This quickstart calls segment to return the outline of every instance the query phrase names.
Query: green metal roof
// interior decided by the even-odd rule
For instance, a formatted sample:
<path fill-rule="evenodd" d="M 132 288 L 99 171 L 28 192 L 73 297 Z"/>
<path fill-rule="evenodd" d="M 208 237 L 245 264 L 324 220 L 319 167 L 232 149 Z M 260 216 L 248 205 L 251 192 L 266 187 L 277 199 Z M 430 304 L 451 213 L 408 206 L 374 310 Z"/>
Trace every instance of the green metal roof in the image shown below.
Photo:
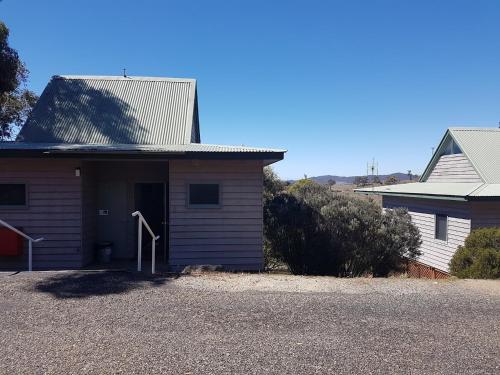
<path fill-rule="evenodd" d="M 478 173 L 485 183 L 496 184 L 500 183 L 500 129 L 496 128 L 451 128 L 449 130 L 453 138 L 468 158 Z"/>
<path fill-rule="evenodd" d="M 96 76 L 54 76 L 43 92 L 27 122 L 22 129 L 17 140 L 24 142 L 88 144 L 183 144 L 200 142 L 197 105 L 196 80 L 190 79 L 143 77 Z"/>
<path fill-rule="evenodd" d="M 466 200 L 464 198 L 483 185 L 482 183 L 434 183 L 416 182 L 418 183 L 413 183 L 392 185 L 369 188 L 355 189 L 356 192 L 368 194 L 392 195 L 403 196 L 423 196 L 444 199 Z"/>
<path fill-rule="evenodd" d="M 372 194 L 400 196 L 414 197 L 455 200 L 470 200 L 486 198 L 495 198 L 500 197 L 500 184 L 468 183 L 438 183 L 419 182 L 415 183 L 401 184 L 355 189 L 355 192 L 367 194 Z"/>
<path fill-rule="evenodd" d="M 478 174 L 485 183 L 495 184 L 500 183 L 500 129 L 496 128 L 448 128 L 431 160 L 428 164 L 420 180 L 420 181 L 425 182 L 442 154 L 443 149 L 450 139 L 454 140 L 471 163 Z"/>

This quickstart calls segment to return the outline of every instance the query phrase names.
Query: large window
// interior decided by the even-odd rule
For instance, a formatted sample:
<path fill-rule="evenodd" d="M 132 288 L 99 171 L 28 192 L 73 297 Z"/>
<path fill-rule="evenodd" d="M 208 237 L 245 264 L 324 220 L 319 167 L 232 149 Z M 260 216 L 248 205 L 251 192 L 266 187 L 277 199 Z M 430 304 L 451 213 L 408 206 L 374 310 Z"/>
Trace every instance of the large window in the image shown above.
<path fill-rule="evenodd" d="M 440 214 L 436 214 L 435 223 L 435 238 L 443 241 L 447 241 L 447 231 L 448 217 L 445 215 Z"/>
<path fill-rule="evenodd" d="M 194 184 L 189 184 L 189 200 L 188 202 L 189 206 L 209 207 L 220 206 L 220 185 L 212 183 L 196 183 Z"/>
<path fill-rule="evenodd" d="M 0 184 L 0 206 L 26 206 L 26 184 Z"/>

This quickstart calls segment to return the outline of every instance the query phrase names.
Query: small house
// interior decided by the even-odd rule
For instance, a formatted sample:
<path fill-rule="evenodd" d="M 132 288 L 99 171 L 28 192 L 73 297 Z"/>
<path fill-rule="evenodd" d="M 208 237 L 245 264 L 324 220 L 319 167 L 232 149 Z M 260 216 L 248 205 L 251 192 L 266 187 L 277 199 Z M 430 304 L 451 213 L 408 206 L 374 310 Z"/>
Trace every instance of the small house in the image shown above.
<path fill-rule="evenodd" d="M 421 265 L 433 272 L 446 274 L 449 270 L 449 262 L 459 246 L 463 245 L 466 237 L 476 228 L 500 226 L 500 128 L 449 128 L 445 134 L 418 182 L 369 188 L 355 189 L 359 193 L 381 195 L 384 208 L 404 207 L 408 209 L 414 223 L 419 229 L 422 238 L 421 253 L 417 266 Z"/>
<path fill-rule="evenodd" d="M 201 143 L 196 80 L 189 79 L 131 77 L 55 76 L 48 83 L 31 115 L 14 142 L 0 142 L 0 219 L 31 237 L 44 237 L 43 241 L 34 244 L 32 258 L 34 269 L 81 268 L 94 261 L 97 244 L 112 244 L 112 258 L 120 260 L 131 260 L 152 255 L 151 244 L 155 241 L 157 258 L 173 269 L 180 269 L 188 265 L 211 264 L 234 270 L 260 270 L 263 266 L 263 167 L 283 159 L 285 150 Z M 26 264 L 27 254 L 26 248 L 16 256 L 0 250 L 0 268 Z M 136 210 L 140 213 L 157 239 L 137 226 Z"/>

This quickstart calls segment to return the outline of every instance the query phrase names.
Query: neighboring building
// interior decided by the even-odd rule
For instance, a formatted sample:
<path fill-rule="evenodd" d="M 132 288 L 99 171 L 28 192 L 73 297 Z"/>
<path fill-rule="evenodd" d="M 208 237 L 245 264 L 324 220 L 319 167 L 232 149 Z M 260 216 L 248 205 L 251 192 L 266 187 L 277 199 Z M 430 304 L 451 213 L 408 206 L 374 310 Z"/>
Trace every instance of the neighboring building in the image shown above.
<path fill-rule="evenodd" d="M 418 260 L 421 263 L 443 272 L 449 272 L 449 262 L 457 249 L 474 228 L 500 226 L 500 129 L 492 128 L 449 128 L 421 177 L 420 182 L 370 188 L 356 189 L 359 193 L 383 195 L 383 208 L 407 207 L 414 223 L 419 229 L 422 237 L 421 254 Z"/>
<path fill-rule="evenodd" d="M 15 142 L 0 142 L 0 218 L 31 236 L 46 238 L 34 246 L 33 263 L 34 268 L 79 268 L 93 262 L 96 244 L 105 241 L 113 242 L 113 257 L 119 259 L 134 259 L 137 255 L 137 219 L 130 213 L 140 210 L 155 233 L 160 235 L 156 253 L 175 270 L 187 265 L 206 264 L 221 265 L 227 269 L 258 270 L 263 267 L 263 212 L 262 207 L 263 167 L 282 159 L 285 150 L 202 144 L 200 138 L 196 81 L 188 79 L 125 77 L 54 76 L 46 87 L 29 119 Z M 26 264 L 26 250 L 21 257 L 0 257 L 0 268 Z M 151 237 L 143 230 L 144 256 L 151 256 Z"/>

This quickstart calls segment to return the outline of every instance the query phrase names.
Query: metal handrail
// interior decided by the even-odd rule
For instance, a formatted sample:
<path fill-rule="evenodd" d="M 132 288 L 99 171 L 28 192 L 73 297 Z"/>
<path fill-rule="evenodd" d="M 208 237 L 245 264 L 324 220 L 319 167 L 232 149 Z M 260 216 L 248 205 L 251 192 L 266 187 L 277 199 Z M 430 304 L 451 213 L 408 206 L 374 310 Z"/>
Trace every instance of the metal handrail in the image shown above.
<path fill-rule="evenodd" d="M 31 272 L 32 270 L 32 243 L 34 242 L 36 243 L 44 240 L 43 236 L 42 238 L 34 239 L 26 234 L 17 229 L 4 221 L 0 219 L 0 225 L 1 225 L 15 232 L 16 233 L 29 241 L 28 265 L 28 271 Z"/>
<path fill-rule="evenodd" d="M 137 270 L 139 273 L 142 269 L 142 225 L 144 225 L 148 231 L 152 238 L 152 274 L 156 273 L 155 272 L 155 247 L 156 241 L 161 237 L 155 235 L 139 210 L 132 213 L 132 217 L 138 217 L 138 259 Z"/>

